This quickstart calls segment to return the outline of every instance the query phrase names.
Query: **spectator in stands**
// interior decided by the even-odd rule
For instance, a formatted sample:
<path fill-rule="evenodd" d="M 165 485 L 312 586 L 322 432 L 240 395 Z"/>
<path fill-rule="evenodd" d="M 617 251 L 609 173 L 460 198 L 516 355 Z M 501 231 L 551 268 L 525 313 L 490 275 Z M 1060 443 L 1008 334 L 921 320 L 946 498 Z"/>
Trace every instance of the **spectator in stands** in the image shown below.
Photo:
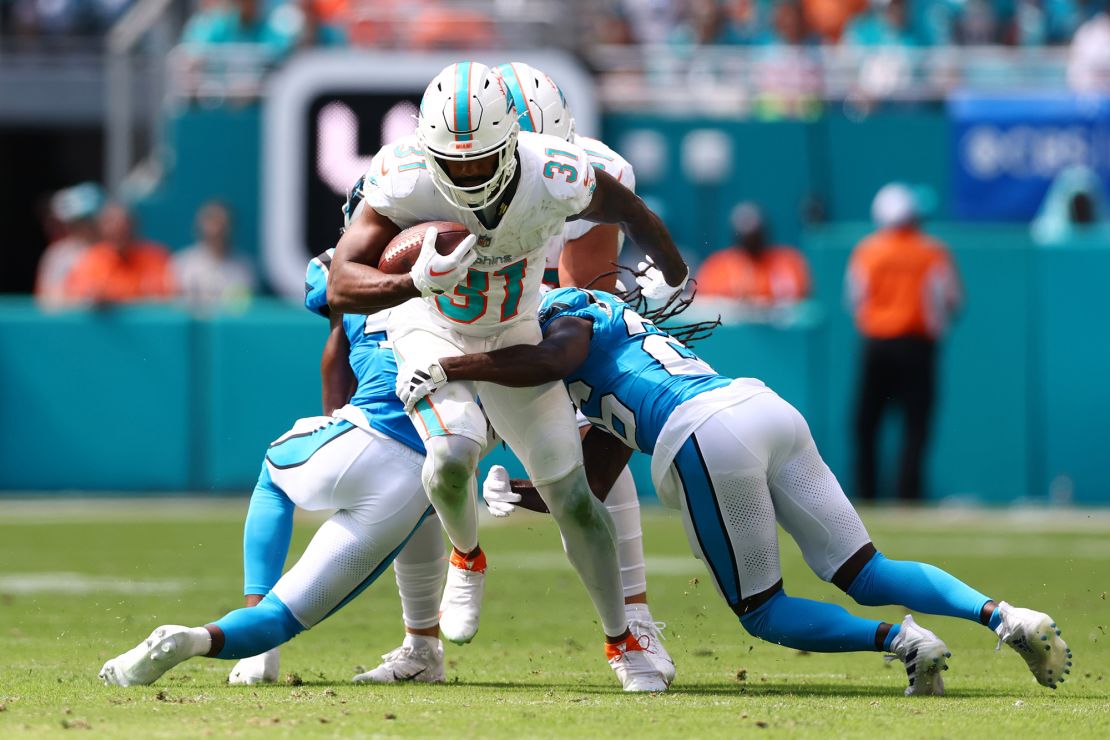
<path fill-rule="evenodd" d="M 920 226 L 920 212 L 912 192 L 905 185 L 891 184 L 882 188 L 873 201 L 872 214 L 879 231 L 863 240 L 851 254 L 846 281 L 847 293 L 857 327 L 864 339 L 856 415 L 856 489 L 863 500 L 875 500 L 877 491 L 876 447 L 878 433 L 884 410 L 892 402 L 902 407 L 904 424 L 903 449 L 896 492 L 902 502 L 918 502 L 922 497 L 922 468 L 934 398 L 936 345 L 961 300 L 958 275 L 944 245 L 924 234 Z"/>
<path fill-rule="evenodd" d="M 172 261 L 175 281 L 181 296 L 193 309 L 214 309 L 245 302 L 257 286 L 254 271 L 248 260 L 234 252 L 231 239 L 232 225 L 230 213 L 224 205 L 215 201 L 204 204 L 199 210 L 196 217 L 197 242 L 175 254 Z"/>
<path fill-rule="evenodd" d="M 724 7 L 716 0 L 690 0 L 686 4 L 679 24 L 674 27 L 668 37 L 668 43 L 679 47 L 717 45 L 741 43 L 741 39 L 735 36 Z"/>
<path fill-rule="evenodd" d="M 956 40 L 962 45 L 975 46 L 995 44 L 1000 41 L 1002 26 L 997 9 L 991 0 L 967 0 L 957 15 L 955 33 Z"/>
<path fill-rule="evenodd" d="M 1110 244 L 1110 214 L 1102 184 L 1097 174 L 1088 167 L 1078 165 L 1066 169 L 1057 176 L 1048 192 L 1037 216 L 1031 226 L 1031 234 L 1034 241 L 1041 246 L 1059 246 L 1078 241 L 1086 243 L 1099 242 Z"/>
<path fill-rule="evenodd" d="M 348 20 L 348 4 L 346 0 L 298 0 L 295 4 L 287 4 L 287 12 L 291 14 L 289 21 L 296 30 L 297 45 L 301 48 L 316 47 L 341 46 L 347 44 L 346 24 Z"/>
<path fill-rule="evenodd" d="M 922 40 L 918 35 L 912 25 L 906 0 L 873 0 L 872 6 L 867 12 L 857 16 L 850 22 L 844 32 L 843 39 L 844 44 L 856 46 L 906 47 L 914 47 L 922 45 Z"/>
<path fill-rule="evenodd" d="M 127 209 L 118 204 L 109 204 L 100 213 L 99 224 L 102 241 L 90 247 L 74 267 L 66 281 L 65 300 L 69 303 L 103 304 L 166 299 L 174 294 L 169 252 L 164 246 L 135 237 L 132 218 Z"/>
<path fill-rule="evenodd" d="M 769 32 L 771 11 L 770 4 L 759 0 L 724 0 L 724 10 L 727 18 L 728 28 L 727 32 L 730 43 L 747 44 L 765 43 Z"/>
<path fill-rule="evenodd" d="M 1076 92 L 1088 94 L 1106 93 L 1110 91 L 1110 14 L 1104 10 L 1083 23 L 1076 32 L 1071 45 L 1067 74 L 1069 86 Z"/>
<path fill-rule="evenodd" d="M 809 29 L 800 4 L 797 0 L 784 0 L 774 5 L 771 29 L 762 37 L 754 70 L 755 108 L 759 117 L 770 120 L 781 118 L 814 119 L 820 112 L 823 80 L 821 63 L 816 50 L 819 40 Z"/>
<path fill-rule="evenodd" d="M 279 58 L 294 49 L 300 29 L 296 14 L 291 15 L 285 5 L 280 5 L 267 14 L 260 6 L 260 0 L 229 0 L 225 3 L 205 3 L 197 14 L 190 18 L 183 31 L 182 42 L 200 48 L 211 46 L 233 44 L 256 44 L 273 58 Z"/>
<path fill-rule="evenodd" d="M 50 201 L 51 216 L 62 229 L 61 235 L 47 247 L 39 260 L 34 291 L 37 300 L 44 306 L 55 306 L 64 303 L 66 281 L 71 271 L 89 247 L 99 240 L 97 218 L 104 201 L 102 189 L 94 183 L 89 182 L 59 191 Z"/>
<path fill-rule="evenodd" d="M 826 41 L 832 43 L 839 41 L 846 26 L 854 16 L 866 9 L 869 0 L 803 0 L 804 13 L 808 27 L 812 29 Z"/>
<path fill-rule="evenodd" d="M 726 298 L 762 307 L 796 302 L 808 297 L 810 289 L 810 278 L 806 260 L 797 248 L 783 245 L 773 245 L 768 238 L 768 232 L 762 212 L 754 203 L 742 202 L 733 209 L 731 220 L 735 233 L 735 240 L 733 245 L 710 256 L 703 264 L 697 274 L 698 295 Z"/>

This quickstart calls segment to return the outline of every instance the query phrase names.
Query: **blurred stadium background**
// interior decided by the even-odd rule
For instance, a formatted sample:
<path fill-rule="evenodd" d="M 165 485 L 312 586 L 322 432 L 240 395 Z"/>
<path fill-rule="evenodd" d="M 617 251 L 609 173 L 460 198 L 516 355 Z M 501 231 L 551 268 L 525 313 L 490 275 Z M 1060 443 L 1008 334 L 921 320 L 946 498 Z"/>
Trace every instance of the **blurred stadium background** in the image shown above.
<path fill-rule="evenodd" d="M 306 259 L 336 242 L 344 194 L 383 142 L 409 130 L 419 95 L 435 71 L 459 57 L 533 63 L 561 83 L 584 133 L 600 137 L 634 163 L 640 193 L 663 217 L 694 268 L 733 241 L 732 211 L 742 200 L 757 203 L 776 243 L 797 245 L 805 257 L 813 286 L 803 301 L 704 304 L 726 322 L 699 351 L 723 373 L 761 377 L 804 412 L 831 467 L 852 493 L 853 418 L 861 342 L 844 301 L 844 273 L 851 249 L 870 231 L 872 197 L 887 182 L 908 183 L 929 233 L 947 243 L 962 278 L 965 306 L 941 344 L 938 399 L 927 460 L 926 498 L 936 502 L 1061 506 L 1110 504 L 1110 467 L 1098 441 L 1110 409 L 1110 350 L 1099 323 L 1110 313 L 1110 230 L 1103 189 L 1110 181 L 1110 23 L 1103 0 L 497 0 L 0 0 L 0 222 L 7 263 L 0 275 L 0 425 L 0 496 L 38 497 L 77 493 L 247 493 L 253 484 L 265 445 L 299 417 L 319 413 L 318 359 L 325 328 L 298 305 Z M 198 241 L 197 212 L 213 200 L 227 206 L 235 265 L 255 276 L 209 290 L 179 280 L 163 300 L 111 306 L 48 293 L 37 270 L 48 246 L 74 236 L 108 198 L 127 205 L 140 238 L 179 252 Z M 892 496 L 898 432 L 891 420 L 883 438 L 883 496 Z M 652 495 L 641 464 L 640 491 Z"/>

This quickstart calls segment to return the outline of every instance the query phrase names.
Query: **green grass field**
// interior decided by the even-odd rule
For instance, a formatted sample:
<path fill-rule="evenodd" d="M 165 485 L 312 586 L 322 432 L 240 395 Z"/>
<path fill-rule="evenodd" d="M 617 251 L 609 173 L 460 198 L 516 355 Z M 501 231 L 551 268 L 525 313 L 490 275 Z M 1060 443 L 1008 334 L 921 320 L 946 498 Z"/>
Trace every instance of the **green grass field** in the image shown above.
<path fill-rule="evenodd" d="M 280 732 L 300 736 L 655 736 L 718 737 L 760 733 L 816 737 L 941 737 L 1003 734 L 1110 737 L 1110 516 L 1100 512 L 1068 515 L 873 511 L 863 514 L 879 547 L 891 556 L 932 561 L 998 598 L 1048 611 L 1056 618 L 1076 656 L 1071 680 L 1054 692 L 1036 685 L 1020 658 L 1007 648 L 996 654 L 993 634 L 975 624 L 924 615 L 917 619 L 945 639 L 953 653 L 945 698 L 905 699 L 901 664 L 886 665 L 878 654 L 806 654 L 756 641 L 743 632 L 688 551 L 679 521 L 667 511 L 647 510 L 644 522 L 653 613 L 666 623 L 667 645 L 678 665 L 678 677 L 668 694 L 626 697 L 604 659 L 593 610 L 561 552 L 552 521 L 524 514 L 482 531 L 491 566 L 483 624 L 474 644 L 447 648 L 449 685 L 368 687 L 349 684 L 350 677 L 401 641 L 400 608 L 390 573 L 341 612 L 283 648 L 283 683 L 262 687 L 230 687 L 224 684 L 231 662 L 199 659 L 183 664 L 150 687 L 122 689 L 101 686 L 95 676 L 104 660 L 130 648 L 161 623 L 203 624 L 240 605 L 240 524 L 247 503 L 198 501 L 0 504 L 0 737 L 88 731 L 111 736 L 215 736 Z M 851 602 L 807 571 L 793 543 L 783 540 L 785 579 L 790 594 Z M 852 610 L 897 622 L 900 608 L 868 609 L 851 605 Z M 316 526 L 299 519 L 293 551 L 298 553 Z"/>

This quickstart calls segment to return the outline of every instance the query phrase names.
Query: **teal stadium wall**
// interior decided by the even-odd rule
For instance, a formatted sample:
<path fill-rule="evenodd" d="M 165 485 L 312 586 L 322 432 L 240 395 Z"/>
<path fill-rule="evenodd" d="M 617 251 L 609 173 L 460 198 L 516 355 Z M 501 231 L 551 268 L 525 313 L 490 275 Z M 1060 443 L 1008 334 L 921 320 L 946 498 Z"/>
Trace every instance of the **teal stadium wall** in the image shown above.
<path fill-rule="evenodd" d="M 318 359 L 325 333 L 325 323 L 296 306 L 269 299 L 255 301 L 243 314 L 196 319 L 173 307 L 133 307 L 44 315 L 26 298 L 0 301 L 0 351 L 8 360 L 0 366 L 0 421 L 7 431 L 0 452 L 0 491 L 246 492 L 253 485 L 266 445 L 300 417 L 319 413 Z M 941 360 L 941 384 L 929 468 L 929 496 L 990 503 L 1037 500 L 1089 504 L 1110 503 L 1110 467 L 1102 447 L 1104 419 L 1110 418 L 1110 343 L 1103 341 L 1102 318 L 1110 314 L 1110 292 L 1103 287 L 1110 270 L 1110 247 L 1091 245 L 1034 249 L 1022 228 L 941 226 L 932 231 L 950 243 L 966 285 L 967 306 L 945 342 Z M 787 330 L 758 325 L 725 326 L 698 348 L 703 356 L 725 374 L 759 376 L 807 415 L 827 462 L 851 492 L 851 417 L 859 342 L 847 313 L 838 305 L 843 271 L 851 246 L 866 230 L 864 225 L 836 227 L 809 234 L 804 242 L 812 261 L 817 295 L 825 307 L 822 320 Z M 650 493 L 644 460 L 636 468 L 642 492 Z"/>

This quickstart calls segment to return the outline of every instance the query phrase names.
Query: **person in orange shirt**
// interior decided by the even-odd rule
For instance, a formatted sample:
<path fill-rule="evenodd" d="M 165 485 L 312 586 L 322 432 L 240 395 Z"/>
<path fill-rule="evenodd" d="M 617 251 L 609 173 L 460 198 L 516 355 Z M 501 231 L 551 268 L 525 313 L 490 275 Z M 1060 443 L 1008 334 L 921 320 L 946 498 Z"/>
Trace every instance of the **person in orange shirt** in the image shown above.
<path fill-rule="evenodd" d="M 922 467 L 934 397 L 936 345 L 953 313 L 960 307 L 961 293 L 957 272 L 945 246 L 922 232 L 915 197 L 906 186 L 894 183 L 881 188 L 872 205 L 872 217 L 880 229 L 856 246 L 851 256 L 846 279 L 847 295 L 857 326 L 864 339 L 855 424 L 856 440 L 856 486 L 861 499 L 874 500 L 877 492 L 876 453 L 878 429 L 887 404 L 894 403 L 903 407 L 904 436 L 897 491 L 900 500 L 914 503 L 922 498 Z"/>
<path fill-rule="evenodd" d="M 67 303 L 120 303 L 171 298 L 175 293 L 170 265 L 170 253 L 164 246 L 135 238 L 131 215 L 122 205 L 113 204 L 104 208 L 100 217 L 101 242 L 89 247 L 66 279 L 65 298 Z"/>
<path fill-rule="evenodd" d="M 696 277 L 699 295 L 727 298 L 762 306 L 796 302 L 808 296 L 810 289 L 810 278 L 807 264 L 801 252 L 793 247 L 770 244 L 763 216 L 758 206 L 749 202 L 743 202 L 734 207 L 731 220 L 736 234 L 734 245 L 711 255 L 702 265 Z"/>

